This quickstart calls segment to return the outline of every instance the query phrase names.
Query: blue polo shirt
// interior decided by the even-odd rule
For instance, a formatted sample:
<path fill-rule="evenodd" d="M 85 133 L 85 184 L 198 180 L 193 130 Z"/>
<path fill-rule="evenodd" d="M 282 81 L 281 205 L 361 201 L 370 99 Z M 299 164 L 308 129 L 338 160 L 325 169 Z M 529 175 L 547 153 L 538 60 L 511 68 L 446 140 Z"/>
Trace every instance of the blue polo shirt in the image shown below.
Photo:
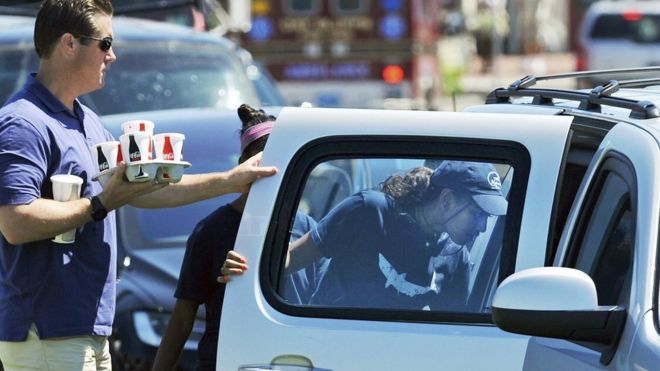
<path fill-rule="evenodd" d="M 116 230 L 114 213 L 110 213 L 103 222 L 89 222 L 77 230 L 74 244 L 57 244 L 48 239 L 14 246 L 0 235 L 0 341 L 24 341 L 31 323 L 35 323 L 41 338 L 87 335 L 110 335 L 114 316 L 116 273 Z M 82 196 L 96 195 L 102 191 L 100 184 L 90 179 L 98 172 L 94 165 L 91 149 L 94 144 L 112 139 L 112 135 L 103 127 L 97 115 L 76 100 L 72 113 L 32 75 L 21 90 L 0 109 L 0 206 L 28 204 L 39 198 L 53 199 L 50 175 L 72 173 L 83 178 Z"/>

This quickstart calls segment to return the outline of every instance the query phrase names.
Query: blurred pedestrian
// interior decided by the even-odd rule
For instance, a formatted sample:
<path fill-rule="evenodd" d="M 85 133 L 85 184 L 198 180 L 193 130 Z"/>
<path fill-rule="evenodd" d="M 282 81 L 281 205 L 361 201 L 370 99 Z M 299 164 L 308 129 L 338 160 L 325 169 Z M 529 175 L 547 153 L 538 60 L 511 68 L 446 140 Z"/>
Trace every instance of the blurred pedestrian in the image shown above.
<path fill-rule="evenodd" d="M 115 307 L 116 261 L 116 228 L 113 210 L 128 203 L 140 207 L 174 207 L 228 193 L 246 191 L 253 180 L 276 173 L 273 167 L 259 167 L 260 156 L 255 156 L 230 171 L 186 176 L 177 184 L 130 183 L 124 180 L 125 164 L 120 163 L 104 189 L 90 178 L 98 172 L 90 151 L 95 144 L 113 139 L 96 114 L 78 101 L 77 97 L 103 87 L 105 74 L 116 59 L 113 49 L 112 6 L 110 0 L 44 0 L 36 18 L 34 36 L 35 49 L 41 61 L 38 72 L 29 76 L 25 84 L 0 110 L 0 358 L 6 370 L 28 369 L 53 370 L 110 370 L 111 366 L 107 337 L 111 334 Z M 83 179 L 80 199 L 63 202 L 53 201 L 53 187 L 49 177 L 55 174 L 73 174 Z M 56 244 L 51 238 L 73 228 L 77 229 L 74 243 Z"/>

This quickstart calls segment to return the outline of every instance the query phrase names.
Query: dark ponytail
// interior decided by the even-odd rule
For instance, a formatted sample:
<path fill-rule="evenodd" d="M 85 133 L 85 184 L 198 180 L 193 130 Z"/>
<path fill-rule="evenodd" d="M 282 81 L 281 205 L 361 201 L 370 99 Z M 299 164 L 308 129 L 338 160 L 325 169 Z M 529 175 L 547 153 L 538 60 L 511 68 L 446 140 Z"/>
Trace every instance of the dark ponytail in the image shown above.
<path fill-rule="evenodd" d="M 409 211 L 417 205 L 425 202 L 429 199 L 431 194 L 436 192 L 431 192 L 430 180 L 433 172 L 430 168 L 424 167 L 417 167 L 402 175 L 396 174 L 389 177 L 381 184 L 381 191 L 394 199 L 397 207 L 403 211 Z"/>

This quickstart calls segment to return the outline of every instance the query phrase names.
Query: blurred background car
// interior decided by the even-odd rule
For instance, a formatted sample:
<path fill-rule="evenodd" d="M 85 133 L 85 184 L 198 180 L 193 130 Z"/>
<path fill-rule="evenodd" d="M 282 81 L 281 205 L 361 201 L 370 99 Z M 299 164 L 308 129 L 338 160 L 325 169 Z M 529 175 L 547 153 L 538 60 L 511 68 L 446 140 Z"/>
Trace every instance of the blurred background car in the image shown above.
<path fill-rule="evenodd" d="M 598 1 L 593 3 L 586 12 L 578 34 L 578 52 L 576 58 L 576 70 L 594 70 L 653 66 L 660 65 L 660 1 L 651 1 Z M 593 86 L 617 77 L 613 75 L 604 75 L 585 81 L 587 86 Z M 630 77 L 642 78 L 652 76 L 648 73 Z"/>
<path fill-rule="evenodd" d="M 282 106 L 286 103 L 265 70 L 253 61 L 250 54 L 228 39 L 209 33 L 197 31 L 185 26 L 128 17 L 117 16 L 113 19 L 114 39 L 113 48 L 119 59 L 111 65 L 103 89 L 81 97 L 81 101 L 100 115 L 174 108 L 201 107 L 236 109 L 242 102 L 256 107 L 267 106 Z M 37 71 L 39 62 L 35 52 L 32 39 L 35 18 L 15 15 L 0 15 L 0 22 L 3 26 L 0 30 L 0 102 L 4 102 L 23 85 L 29 73 Z"/>

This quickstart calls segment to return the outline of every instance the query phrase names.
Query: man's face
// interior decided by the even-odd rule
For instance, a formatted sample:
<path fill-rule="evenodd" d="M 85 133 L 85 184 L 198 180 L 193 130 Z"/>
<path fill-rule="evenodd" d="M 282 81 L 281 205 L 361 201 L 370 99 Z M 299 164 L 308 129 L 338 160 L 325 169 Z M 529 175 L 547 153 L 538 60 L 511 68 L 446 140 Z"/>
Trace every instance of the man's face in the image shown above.
<path fill-rule="evenodd" d="M 74 68 L 78 73 L 78 80 L 83 84 L 80 88 L 83 94 L 97 90 L 103 87 L 105 82 L 105 74 L 107 73 L 109 65 L 115 61 L 116 57 L 112 48 L 104 52 L 100 46 L 100 41 L 92 39 L 86 39 L 84 45 L 79 38 L 80 47 L 78 54 L 74 62 Z M 83 35 L 101 39 L 113 36 L 111 17 L 102 13 L 98 13 L 94 16 L 99 32 L 97 35 Z"/>
<path fill-rule="evenodd" d="M 459 245 L 463 245 L 474 239 L 480 233 L 486 231 L 487 222 L 489 215 L 482 210 L 470 197 L 458 198 L 452 205 L 445 215 L 450 215 L 455 214 L 445 224 L 445 228 L 451 239 Z"/>

